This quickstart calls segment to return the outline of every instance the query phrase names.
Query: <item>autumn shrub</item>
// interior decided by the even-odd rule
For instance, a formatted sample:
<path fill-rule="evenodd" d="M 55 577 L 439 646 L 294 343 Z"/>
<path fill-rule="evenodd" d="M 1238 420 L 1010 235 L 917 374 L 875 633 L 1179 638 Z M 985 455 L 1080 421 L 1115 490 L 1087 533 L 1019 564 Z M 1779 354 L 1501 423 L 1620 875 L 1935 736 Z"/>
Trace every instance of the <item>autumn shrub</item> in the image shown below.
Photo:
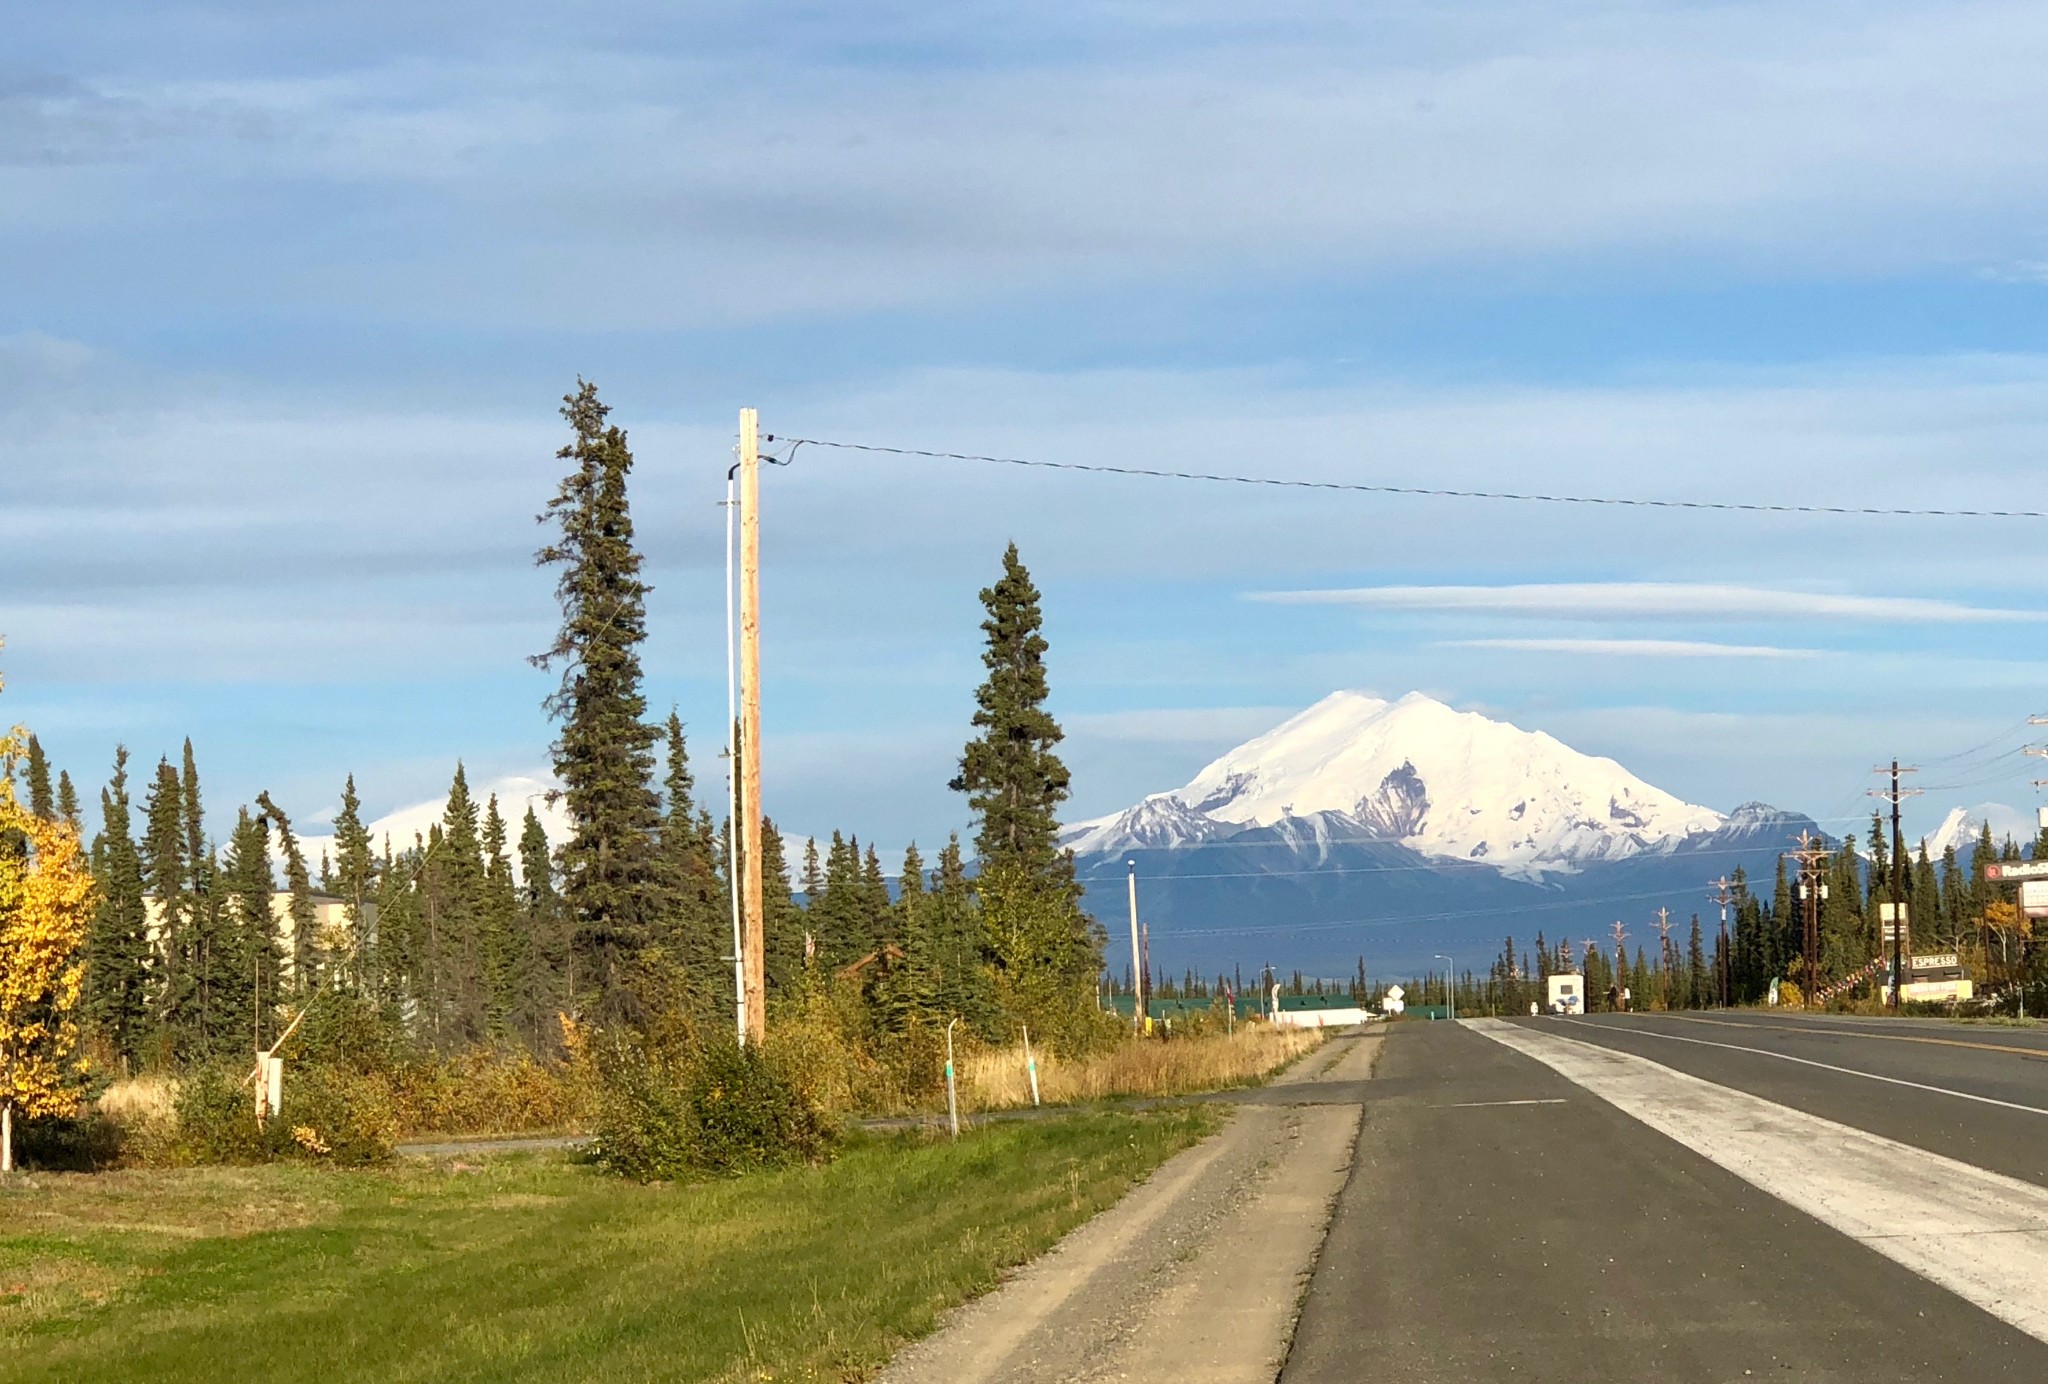
<path fill-rule="evenodd" d="M 587 1124 L 595 1098 L 592 1077 L 571 1062 L 543 1062 L 524 1052 L 479 1048 L 449 1059 L 413 1061 L 386 1073 L 396 1117 L 404 1133 L 492 1134 L 581 1129 Z"/>
<path fill-rule="evenodd" d="M 302 1066 L 286 1072 L 282 1108 L 260 1124 L 255 1115 L 253 1090 L 238 1067 L 214 1064 L 189 1071 L 180 1082 L 175 1107 L 175 1126 L 158 1154 L 159 1160 L 181 1164 L 251 1164 L 293 1159 L 349 1166 L 381 1162 L 390 1156 L 398 1131 L 387 1084 L 373 1075 L 325 1066 Z"/>
<path fill-rule="evenodd" d="M 591 1155 L 602 1168 L 639 1181 L 676 1180 L 694 1176 L 719 1176 L 827 1158 L 835 1141 L 836 1125 L 791 1076 L 783 1061 L 757 1047 L 742 1047 L 728 1034 L 685 1045 L 616 1032 L 594 1043 L 601 1083 Z"/>

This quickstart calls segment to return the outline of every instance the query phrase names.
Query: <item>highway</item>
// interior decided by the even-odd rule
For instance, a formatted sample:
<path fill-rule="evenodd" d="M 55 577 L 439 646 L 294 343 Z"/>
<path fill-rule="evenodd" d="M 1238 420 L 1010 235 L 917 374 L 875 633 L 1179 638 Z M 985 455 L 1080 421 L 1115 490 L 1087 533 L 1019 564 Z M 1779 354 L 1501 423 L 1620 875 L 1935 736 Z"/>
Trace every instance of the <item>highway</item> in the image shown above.
<path fill-rule="evenodd" d="M 1615 1380 L 2048 1381 L 2048 1035 L 2015 1028 L 1744 1013 L 1398 1024 L 1388 1033 L 1346 1181 L 1305 1299 L 1283 1382 L 1313 1384 L 1381 1375 L 1429 1381 Z"/>

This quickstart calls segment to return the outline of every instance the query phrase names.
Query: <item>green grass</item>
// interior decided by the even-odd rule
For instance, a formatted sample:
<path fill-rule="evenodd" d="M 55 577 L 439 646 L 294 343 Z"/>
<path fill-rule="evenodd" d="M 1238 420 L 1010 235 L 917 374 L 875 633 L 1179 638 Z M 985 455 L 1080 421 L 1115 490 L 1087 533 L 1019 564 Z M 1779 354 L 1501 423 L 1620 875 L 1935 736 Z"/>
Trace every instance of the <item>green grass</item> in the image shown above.
<path fill-rule="evenodd" d="M 1213 1127 L 1213 1111 L 1179 1110 L 1142 1116 L 1106 1113 L 977 1129 L 955 1145 L 916 1134 L 859 1140 L 831 1165 L 701 1185 L 642 1187 L 617 1182 L 558 1155 L 514 1155 L 350 1173 L 288 1167 L 19 1176 L 0 1186 L 0 1380 L 243 1381 L 547 1381 L 860 1379 L 901 1343 L 931 1330 L 942 1310 L 997 1283 L 1000 1275 L 1120 1197 L 1136 1179 Z"/>

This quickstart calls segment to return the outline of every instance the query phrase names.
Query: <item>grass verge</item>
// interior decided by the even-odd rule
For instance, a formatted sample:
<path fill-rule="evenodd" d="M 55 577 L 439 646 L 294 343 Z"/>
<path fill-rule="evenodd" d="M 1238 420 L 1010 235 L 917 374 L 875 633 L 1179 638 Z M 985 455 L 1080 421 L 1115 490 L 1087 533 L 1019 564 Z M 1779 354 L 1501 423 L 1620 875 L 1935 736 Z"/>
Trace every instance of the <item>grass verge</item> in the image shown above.
<path fill-rule="evenodd" d="M 913 1134 L 859 1137 L 834 1164 L 721 1182 L 647 1188 L 618 1182 L 559 1156 L 524 1155 L 347 1173 L 287 1166 L 22 1176 L 0 1185 L 0 1381 L 431 1381 L 848 1380 L 868 1375 L 901 1343 L 930 1331 L 943 1310 L 994 1285 L 1004 1270 L 1040 1252 L 1214 1125 L 1213 1111 L 1179 1110 L 1143 1115 L 1101 1113 L 979 1130 L 955 1144 Z"/>
<path fill-rule="evenodd" d="M 1130 1040 L 1080 1059 L 1063 1060 L 1050 1053 L 1038 1052 L 1041 1098 L 1045 1103 L 1065 1105 L 1109 1098 L 1186 1095 L 1253 1084 L 1323 1043 L 1327 1031 L 1258 1024 L 1242 1026 L 1233 1034 L 1213 1033 L 1168 1041 Z M 961 1063 L 962 1104 L 968 1110 L 983 1111 L 1031 1105 L 1029 1079 L 1022 1045 L 973 1053 Z"/>

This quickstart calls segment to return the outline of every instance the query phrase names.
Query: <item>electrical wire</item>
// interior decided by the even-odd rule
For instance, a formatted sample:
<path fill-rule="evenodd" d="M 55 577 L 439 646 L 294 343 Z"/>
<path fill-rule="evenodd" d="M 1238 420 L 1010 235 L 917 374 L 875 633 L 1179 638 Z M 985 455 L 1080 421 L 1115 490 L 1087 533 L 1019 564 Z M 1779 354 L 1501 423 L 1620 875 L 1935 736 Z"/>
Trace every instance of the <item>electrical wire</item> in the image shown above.
<path fill-rule="evenodd" d="M 1846 506 L 1668 499 L 1460 489 L 1332 481 L 1043 460 L 939 451 L 769 434 L 763 439 L 873 454 L 1099 474 L 1284 488 L 1458 499 L 1479 499 L 1534 503 L 1756 513 L 1867 517 L 2048 519 L 2048 511 Z"/>

